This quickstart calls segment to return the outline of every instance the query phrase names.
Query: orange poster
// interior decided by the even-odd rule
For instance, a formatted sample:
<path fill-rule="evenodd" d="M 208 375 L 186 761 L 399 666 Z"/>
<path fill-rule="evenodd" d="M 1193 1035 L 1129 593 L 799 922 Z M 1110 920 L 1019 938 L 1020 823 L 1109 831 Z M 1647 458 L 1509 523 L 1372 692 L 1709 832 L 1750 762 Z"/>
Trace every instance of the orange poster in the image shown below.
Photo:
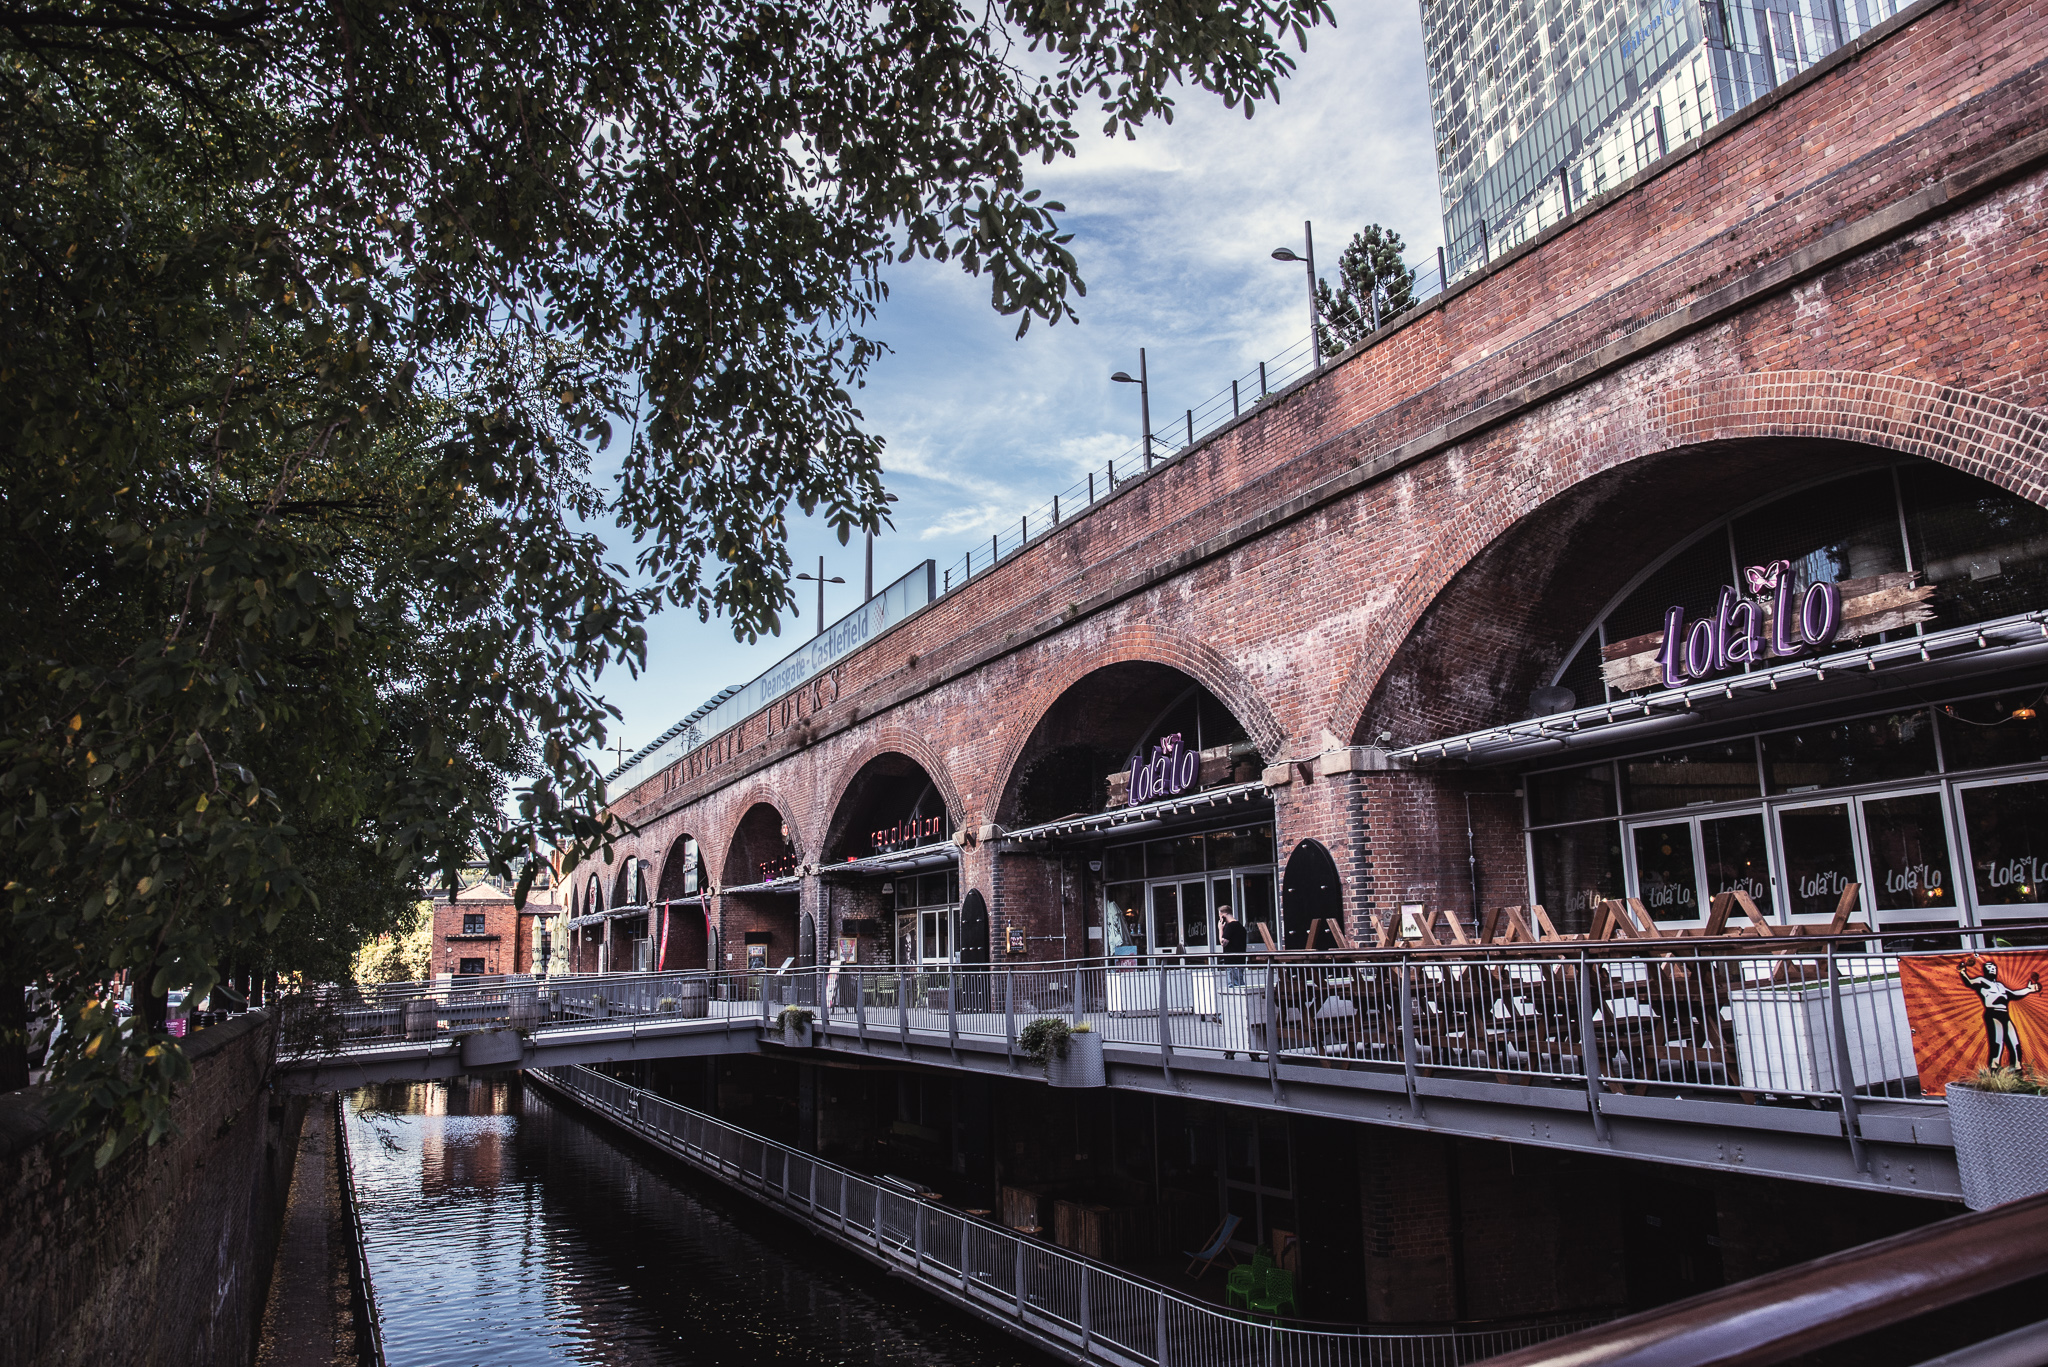
<path fill-rule="evenodd" d="M 1903 994 L 1923 1096 L 1942 1096 L 1948 1083 L 1967 1079 L 1985 1066 L 2021 1066 L 2048 1073 L 2048 994 L 2042 991 L 2042 977 L 2048 974 L 2048 951 L 2001 950 L 1986 952 L 1905 956 L 1901 958 Z"/>

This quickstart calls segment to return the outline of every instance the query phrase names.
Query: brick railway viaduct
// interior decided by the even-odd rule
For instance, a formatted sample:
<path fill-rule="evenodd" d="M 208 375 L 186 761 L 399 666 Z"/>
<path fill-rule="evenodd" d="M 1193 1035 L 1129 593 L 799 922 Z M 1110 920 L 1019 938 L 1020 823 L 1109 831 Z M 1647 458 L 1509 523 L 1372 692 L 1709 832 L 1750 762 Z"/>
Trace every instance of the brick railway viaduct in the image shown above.
<path fill-rule="evenodd" d="M 1466 798 L 1513 788 L 1513 778 L 1474 769 L 1377 767 L 1367 745 L 1399 746 L 1519 718 L 1602 605 L 1688 530 L 1759 497 L 1891 453 L 1953 466 L 2038 504 L 2048 502 L 2043 289 L 2048 182 L 2048 9 L 2018 0 L 1927 0 L 1429 302 L 1200 444 L 1162 462 L 901 622 L 824 675 L 614 798 L 631 831 L 612 866 L 577 871 L 579 912 L 678 896 L 684 836 L 699 842 L 710 889 L 711 954 L 731 958 L 748 930 L 770 934 L 769 963 L 827 943 L 847 915 L 870 913 L 874 895 L 816 872 L 866 850 L 875 776 L 927 776 L 957 840 L 960 886 L 988 899 L 996 934 L 1022 927 L 1032 957 L 1082 957 L 1087 869 L 1044 853 L 1005 850 L 1002 833 L 1019 825 L 1023 777 L 1077 715 L 1121 705 L 1087 681 L 1121 677 L 1147 700 L 1185 674 L 1229 710 L 1260 754 L 1252 770 L 1270 789 L 1279 855 L 1312 836 L 1333 854 L 1350 923 L 1408 900 L 1451 906 L 1528 902 L 1519 819 L 1504 802 L 1474 804 L 1484 888 L 1467 889 Z M 787 832 L 798 895 L 739 892 Z M 708 945 L 691 915 L 663 956 L 669 967 L 702 965 Z"/>

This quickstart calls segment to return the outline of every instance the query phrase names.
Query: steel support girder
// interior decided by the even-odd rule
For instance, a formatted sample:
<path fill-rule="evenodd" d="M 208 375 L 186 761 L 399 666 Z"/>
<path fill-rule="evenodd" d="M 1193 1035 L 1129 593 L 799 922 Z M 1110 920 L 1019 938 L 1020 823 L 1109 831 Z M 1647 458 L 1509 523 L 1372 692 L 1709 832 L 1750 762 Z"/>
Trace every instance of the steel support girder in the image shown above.
<path fill-rule="evenodd" d="M 1111 1044 L 1104 1048 L 1110 1088 L 1459 1136 L 1953 1201 L 1960 1199 L 1960 1182 L 1944 1124 L 1932 1108 L 1914 1108 L 1911 1119 L 1866 1116 L 1864 1144 L 1871 1171 L 1857 1170 L 1838 1112 L 1704 1100 L 1603 1093 L 1599 1100 L 1608 1134 L 1598 1139 L 1584 1090 L 1424 1076 L 1416 1080 L 1421 1115 L 1411 1112 L 1403 1073 L 1280 1064 L 1277 1103 L 1265 1061 L 1176 1053 L 1170 1083 L 1152 1051 Z M 871 1037 L 866 1047 L 848 1033 L 824 1035 L 822 1049 L 875 1060 L 1036 1080 L 1043 1076 L 1028 1060 L 1006 1061 L 999 1041 L 961 1039 L 956 1063 L 943 1034 L 902 1045 Z"/>

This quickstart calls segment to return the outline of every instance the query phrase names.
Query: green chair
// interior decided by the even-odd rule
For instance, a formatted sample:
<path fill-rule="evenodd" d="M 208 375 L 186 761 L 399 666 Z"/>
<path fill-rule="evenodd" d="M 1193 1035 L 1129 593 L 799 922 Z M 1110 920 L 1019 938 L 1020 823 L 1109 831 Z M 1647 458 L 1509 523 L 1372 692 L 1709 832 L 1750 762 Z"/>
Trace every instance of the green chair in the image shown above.
<path fill-rule="evenodd" d="M 1274 1265 L 1271 1256 L 1264 1248 L 1255 1250 L 1252 1264 L 1236 1266 L 1228 1274 L 1225 1292 L 1227 1306 L 1235 1306 L 1249 1310 L 1251 1296 L 1263 1288 L 1265 1276 Z"/>
<path fill-rule="evenodd" d="M 1290 1315 L 1298 1315 L 1293 1272 L 1275 1267 L 1266 1272 L 1263 1287 L 1249 1298 L 1249 1308 L 1251 1312 L 1277 1318 L 1283 1305 Z"/>

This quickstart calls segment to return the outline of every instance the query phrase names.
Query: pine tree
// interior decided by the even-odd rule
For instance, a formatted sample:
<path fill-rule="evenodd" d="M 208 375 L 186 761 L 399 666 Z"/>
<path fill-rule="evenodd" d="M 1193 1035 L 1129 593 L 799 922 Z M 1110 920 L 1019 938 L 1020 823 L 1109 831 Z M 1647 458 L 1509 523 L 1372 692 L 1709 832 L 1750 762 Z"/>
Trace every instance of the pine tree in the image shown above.
<path fill-rule="evenodd" d="M 1335 355 L 1355 345 L 1413 303 L 1414 272 L 1401 260 L 1405 245 L 1399 235 L 1375 223 L 1356 234 L 1340 256 L 1338 267 L 1339 285 L 1333 290 L 1327 281 L 1316 281 L 1319 343 L 1325 355 Z"/>

